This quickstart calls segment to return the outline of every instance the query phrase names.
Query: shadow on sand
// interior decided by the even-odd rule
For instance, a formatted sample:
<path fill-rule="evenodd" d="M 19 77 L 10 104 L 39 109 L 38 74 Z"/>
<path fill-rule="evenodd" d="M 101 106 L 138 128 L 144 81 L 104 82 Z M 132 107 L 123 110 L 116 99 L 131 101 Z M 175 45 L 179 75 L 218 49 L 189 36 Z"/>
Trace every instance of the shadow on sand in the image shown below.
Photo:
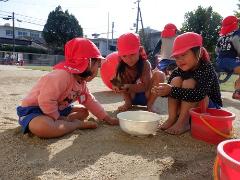
<path fill-rule="evenodd" d="M 119 102 L 123 100 L 121 95 L 119 94 L 117 94 L 112 91 L 100 91 L 98 92 L 94 92 L 92 93 L 98 101 L 102 104 L 108 104 L 115 103 Z"/>
<path fill-rule="evenodd" d="M 22 135 L 19 128 L 7 130 L 0 133 L 1 163 L 0 175 L 4 179 L 37 179 L 39 176 L 51 179 L 55 177 L 59 178 L 96 179 L 132 179 L 136 178 L 153 179 L 157 179 L 162 178 L 167 179 L 171 178 L 176 179 L 180 178 L 187 179 L 211 179 L 212 173 L 212 168 L 216 147 L 193 139 L 188 132 L 180 136 L 175 136 L 169 135 L 161 131 L 154 136 L 140 137 L 131 136 L 125 133 L 117 126 L 111 126 L 104 124 L 100 124 L 96 130 L 77 130 L 72 133 L 60 138 L 52 139 L 41 139 L 30 134 Z M 153 163 L 155 169 L 150 169 Z M 153 172 L 149 175 L 147 172 Z"/>
<path fill-rule="evenodd" d="M 223 98 L 223 101 L 224 107 L 233 107 L 239 110 L 240 110 L 240 101 L 235 100 L 227 98 Z"/>

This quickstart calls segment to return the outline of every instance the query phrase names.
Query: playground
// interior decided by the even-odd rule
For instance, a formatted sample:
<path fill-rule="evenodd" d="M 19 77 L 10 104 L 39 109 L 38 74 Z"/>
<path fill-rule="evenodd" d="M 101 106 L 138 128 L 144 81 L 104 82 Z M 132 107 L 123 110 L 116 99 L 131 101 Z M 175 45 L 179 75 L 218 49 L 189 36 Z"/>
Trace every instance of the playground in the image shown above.
<path fill-rule="evenodd" d="M 127 134 L 122 131 L 119 126 L 111 126 L 101 123 L 97 129 L 93 130 L 77 130 L 63 137 L 54 139 L 41 139 L 30 134 L 23 135 L 19 127 L 15 108 L 19 105 L 20 100 L 25 96 L 27 92 L 41 76 L 47 73 L 46 71 L 32 70 L 14 66 L 0 65 L 0 79 L 1 83 L 0 90 L 0 98 L 1 102 L 0 111 L 0 174 L 0 179 L 96 179 L 145 180 L 172 179 L 196 180 L 205 179 L 212 179 L 213 169 L 213 165 L 217 150 L 216 145 L 212 145 L 192 138 L 190 132 L 177 136 L 170 135 L 160 130 L 155 136 L 143 137 L 134 137 Z M 114 93 L 107 88 L 99 77 L 89 83 L 89 89 L 109 113 L 116 116 L 116 109 L 122 102 L 120 95 Z M 240 105 L 239 101 L 232 99 L 232 92 L 222 92 L 223 104 L 223 108 L 236 114 L 236 118 L 233 124 L 235 137 L 240 138 Z M 155 104 L 163 122 L 167 116 L 167 105 L 166 98 L 159 98 Z"/>

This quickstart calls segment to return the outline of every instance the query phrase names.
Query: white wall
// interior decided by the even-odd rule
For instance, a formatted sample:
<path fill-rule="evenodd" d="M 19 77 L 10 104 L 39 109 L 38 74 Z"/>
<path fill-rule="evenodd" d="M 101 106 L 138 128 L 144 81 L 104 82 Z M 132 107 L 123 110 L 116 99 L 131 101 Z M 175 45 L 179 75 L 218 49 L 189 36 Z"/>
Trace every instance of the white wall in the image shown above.
<path fill-rule="evenodd" d="M 17 28 L 16 26 L 15 31 L 15 37 L 17 38 L 24 37 L 20 35 L 19 36 L 19 32 L 26 32 L 28 37 L 31 37 L 31 33 L 37 33 L 39 34 L 39 38 L 42 38 L 41 33 L 40 31 L 36 31 L 22 28 Z M 0 26 L 0 37 L 9 38 L 13 37 L 11 36 L 6 36 L 6 30 L 11 30 L 11 31 L 13 30 L 12 27 L 8 26 Z M 33 38 L 35 39 L 34 36 Z"/>

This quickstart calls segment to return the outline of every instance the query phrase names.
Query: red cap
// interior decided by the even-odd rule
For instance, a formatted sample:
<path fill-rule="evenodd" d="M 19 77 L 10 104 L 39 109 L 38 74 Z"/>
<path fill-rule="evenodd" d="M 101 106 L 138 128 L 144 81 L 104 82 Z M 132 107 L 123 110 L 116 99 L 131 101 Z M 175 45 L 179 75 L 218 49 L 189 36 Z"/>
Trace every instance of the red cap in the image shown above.
<path fill-rule="evenodd" d="M 83 72 L 87 69 L 90 57 L 91 58 L 96 58 L 103 59 L 99 50 L 95 44 L 91 41 L 87 39 L 83 38 L 74 38 L 66 43 L 65 46 L 65 61 L 60 63 L 59 63 L 52 68 L 57 69 L 63 69 L 69 72 L 74 74 L 78 74 Z"/>
<path fill-rule="evenodd" d="M 202 46 L 202 36 L 196 33 L 192 32 L 186 32 L 188 33 L 184 33 L 176 37 L 176 39 L 174 41 L 172 54 L 171 56 L 173 57 L 184 53 L 188 50 L 194 47 Z"/>
<path fill-rule="evenodd" d="M 170 23 L 169 23 L 165 25 L 164 29 L 161 33 L 161 37 L 164 38 L 168 38 L 172 37 L 176 35 L 177 28 L 174 24 Z"/>
<path fill-rule="evenodd" d="M 138 52 L 140 47 L 140 40 L 138 35 L 133 33 L 126 33 L 124 34 L 119 37 L 117 42 L 118 54 L 120 56 L 134 54 Z"/>
<path fill-rule="evenodd" d="M 220 31 L 220 35 L 225 35 L 229 33 L 238 29 L 238 18 L 234 16 L 227 16 L 222 22 L 222 26 Z"/>

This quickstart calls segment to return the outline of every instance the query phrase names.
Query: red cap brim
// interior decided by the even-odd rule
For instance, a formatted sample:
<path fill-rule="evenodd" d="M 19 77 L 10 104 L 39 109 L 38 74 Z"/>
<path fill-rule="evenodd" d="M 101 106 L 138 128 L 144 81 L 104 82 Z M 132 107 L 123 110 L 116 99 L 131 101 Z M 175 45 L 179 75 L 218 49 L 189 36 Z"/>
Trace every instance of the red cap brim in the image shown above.
<path fill-rule="evenodd" d="M 87 69 L 88 65 L 88 61 L 87 60 L 85 61 L 81 61 L 81 63 L 76 64 L 72 64 L 65 62 L 67 61 L 61 62 L 59 63 L 54 66 L 53 69 L 62 69 L 73 74 L 79 74 L 83 72 Z"/>

